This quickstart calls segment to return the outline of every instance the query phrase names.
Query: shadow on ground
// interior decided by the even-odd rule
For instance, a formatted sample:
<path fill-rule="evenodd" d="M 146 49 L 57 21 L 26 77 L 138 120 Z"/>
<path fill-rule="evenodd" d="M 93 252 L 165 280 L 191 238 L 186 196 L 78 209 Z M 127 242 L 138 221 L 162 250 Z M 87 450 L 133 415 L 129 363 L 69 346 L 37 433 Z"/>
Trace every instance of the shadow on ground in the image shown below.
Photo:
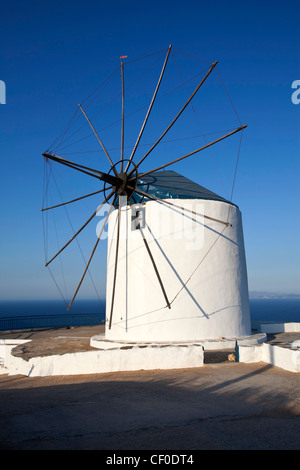
<path fill-rule="evenodd" d="M 45 377 L 0 376 L 0 449 L 106 449 L 110 450 L 217 449 L 300 449 L 299 427 L 300 423 L 299 388 L 299 376 L 264 364 L 217 363 L 211 354 L 206 357 L 206 364 L 203 368 L 162 371 L 146 371 L 83 376 Z"/>

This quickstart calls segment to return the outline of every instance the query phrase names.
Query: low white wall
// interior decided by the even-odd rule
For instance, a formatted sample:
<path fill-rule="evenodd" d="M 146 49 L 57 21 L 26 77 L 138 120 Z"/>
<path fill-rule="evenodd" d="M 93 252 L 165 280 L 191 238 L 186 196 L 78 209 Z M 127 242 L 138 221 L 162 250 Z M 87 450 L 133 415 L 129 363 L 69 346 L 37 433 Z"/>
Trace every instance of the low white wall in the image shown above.
<path fill-rule="evenodd" d="M 282 347 L 269 344 L 263 344 L 263 351 L 262 358 L 263 362 L 279 367 L 292 372 L 300 372 L 300 350 L 292 350 L 288 348 L 284 348 Z"/>
<path fill-rule="evenodd" d="M 0 339 L 0 374 L 7 374 L 11 358 L 11 351 L 14 347 L 27 342 L 31 340 L 4 339 Z"/>
<path fill-rule="evenodd" d="M 300 350 L 295 350 L 274 345 L 266 343 L 256 346 L 255 345 L 251 346 L 243 345 L 238 346 L 238 360 L 243 363 L 262 362 L 287 370 L 291 372 L 300 372 Z"/>
<path fill-rule="evenodd" d="M 266 323 L 260 323 L 259 326 L 261 332 L 270 333 L 292 332 L 300 332 L 300 322 L 279 323 L 268 322 Z"/>
<path fill-rule="evenodd" d="M 19 357 L 10 356 L 6 363 L 10 375 L 14 375 L 18 374 L 30 376 L 71 375 L 101 373 L 123 371 L 162 369 L 171 369 L 197 367 L 203 366 L 203 359 L 204 355 L 202 346 L 196 346 L 182 347 L 173 345 L 165 347 L 149 346 L 142 348 L 135 346 L 130 349 L 116 349 L 92 351 L 60 355 L 56 355 L 41 357 L 36 357 L 26 361 Z"/>

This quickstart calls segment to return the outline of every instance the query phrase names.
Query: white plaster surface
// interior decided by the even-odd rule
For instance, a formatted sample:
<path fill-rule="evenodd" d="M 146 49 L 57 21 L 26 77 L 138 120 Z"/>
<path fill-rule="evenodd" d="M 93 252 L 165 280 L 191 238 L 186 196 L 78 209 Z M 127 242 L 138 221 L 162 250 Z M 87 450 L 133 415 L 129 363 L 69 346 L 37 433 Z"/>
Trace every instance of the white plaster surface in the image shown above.
<path fill-rule="evenodd" d="M 217 222 L 189 214 L 160 203 L 151 201 L 143 205 L 144 219 L 143 233 L 148 243 L 162 280 L 171 308 L 168 308 L 140 231 L 132 229 L 132 209 L 125 206 L 121 210 L 119 253 L 114 304 L 111 329 L 108 328 L 110 316 L 115 260 L 117 209 L 112 213 L 109 220 L 108 238 L 106 312 L 106 338 L 111 340 L 142 341 L 193 341 L 243 337 L 251 334 L 247 276 L 241 214 L 236 206 L 219 201 L 186 199 L 187 200 L 169 199 L 168 201 L 225 222 L 228 220 L 232 225 L 227 227 Z"/>
<path fill-rule="evenodd" d="M 150 345 L 146 347 L 141 347 L 135 346 L 129 349 L 120 349 L 119 347 L 103 350 L 99 350 L 31 358 L 30 360 L 26 361 L 20 357 L 15 357 L 10 354 L 7 358 L 5 366 L 7 371 L 10 375 L 14 375 L 18 374 L 30 376 L 71 375 L 101 373 L 123 371 L 147 370 L 158 369 L 172 369 L 198 367 L 203 366 L 203 347 L 194 345 L 187 347 L 182 347 L 174 345 L 163 347 Z"/>
<path fill-rule="evenodd" d="M 266 343 L 261 345 L 254 345 L 250 346 L 246 345 L 239 346 L 238 351 L 239 362 L 248 363 L 257 362 L 261 362 L 287 370 L 287 371 L 299 373 L 300 371 L 300 350 L 294 350 L 291 348 L 285 348 L 281 346 Z"/>
<path fill-rule="evenodd" d="M 9 364 L 10 366 L 12 356 L 11 355 L 11 350 L 15 347 L 19 345 L 31 341 L 22 339 L 21 340 L 15 339 L 0 339 L 0 374 L 5 374 L 8 372 Z"/>
<path fill-rule="evenodd" d="M 296 322 L 279 323 L 271 322 L 267 322 L 265 323 L 260 323 L 259 326 L 261 332 L 270 333 L 291 332 L 300 332 L 300 323 Z"/>
<path fill-rule="evenodd" d="M 139 342 L 113 341 L 108 340 L 105 335 L 96 335 L 91 338 L 90 343 L 91 346 L 99 349 L 105 349 L 103 350 L 112 349 L 118 347 L 126 347 L 135 346 L 144 347 L 150 344 L 153 346 L 164 346 L 164 347 L 172 345 L 177 346 L 190 346 L 194 344 L 203 346 L 202 347 L 206 350 L 234 349 L 237 344 L 260 344 L 267 340 L 267 335 L 264 333 L 260 333 L 238 338 L 225 338 L 201 340 L 192 342 L 193 341 L 169 342 L 155 342 L 151 343 L 143 342 Z"/>

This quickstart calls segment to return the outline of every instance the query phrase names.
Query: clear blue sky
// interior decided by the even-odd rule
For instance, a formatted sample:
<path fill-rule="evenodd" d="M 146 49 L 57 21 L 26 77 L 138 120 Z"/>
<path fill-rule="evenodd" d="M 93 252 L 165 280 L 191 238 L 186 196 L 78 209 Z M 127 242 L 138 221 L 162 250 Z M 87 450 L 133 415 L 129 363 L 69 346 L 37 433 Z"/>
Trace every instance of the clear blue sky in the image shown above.
<path fill-rule="evenodd" d="M 300 6 L 298 1 L 204 2 L 198 0 L 174 1 L 64 1 L 53 0 L 48 2 L 28 1 L 1 2 L 1 28 L 0 79 L 7 83 L 6 105 L 0 105 L 1 138 L 0 143 L 1 171 L 1 266 L 0 299 L 45 298 L 59 296 L 48 272 L 44 267 L 43 235 L 41 217 L 43 182 L 43 163 L 41 155 L 71 117 L 76 106 L 83 99 L 118 66 L 120 55 L 128 55 L 128 60 L 167 48 L 170 43 L 177 49 L 211 62 L 219 61 L 218 67 L 242 122 L 248 125 L 244 135 L 233 199 L 242 211 L 249 283 L 250 290 L 295 293 L 300 294 L 300 251 L 299 247 L 300 223 L 300 105 L 291 103 L 292 82 L 300 79 L 300 39 L 299 28 Z M 176 169 L 205 187 L 209 185 L 204 171 L 198 165 L 196 175 L 187 162 Z M 98 275 L 95 279 L 103 293 L 105 268 L 97 260 Z"/>

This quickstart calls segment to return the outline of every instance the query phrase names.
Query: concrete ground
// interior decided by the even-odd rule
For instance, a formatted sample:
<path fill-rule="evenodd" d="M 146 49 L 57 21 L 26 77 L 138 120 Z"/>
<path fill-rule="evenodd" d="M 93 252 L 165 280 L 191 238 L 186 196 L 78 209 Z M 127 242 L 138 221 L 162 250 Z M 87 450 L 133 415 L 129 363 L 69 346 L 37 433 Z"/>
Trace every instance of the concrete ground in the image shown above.
<path fill-rule="evenodd" d="M 300 450 L 300 376 L 263 363 L 245 364 L 227 361 L 230 350 L 205 352 L 205 365 L 200 368 L 173 370 L 160 370 L 72 376 L 36 377 L 0 375 L 0 450 L 76 449 L 89 450 L 220 450 L 224 449 L 241 450 L 267 449 Z M 42 350 L 46 353 L 56 344 L 55 353 L 63 353 L 66 348 L 89 348 L 89 337 L 100 332 L 94 327 L 82 327 L 69 330 L 59 330 L 11 333 L 5 337 L 33 338 L 34 348 L 20 353 L 29 355 Z M 280 341 L 276 335 L 269 339 L 274 342 Z"/>

